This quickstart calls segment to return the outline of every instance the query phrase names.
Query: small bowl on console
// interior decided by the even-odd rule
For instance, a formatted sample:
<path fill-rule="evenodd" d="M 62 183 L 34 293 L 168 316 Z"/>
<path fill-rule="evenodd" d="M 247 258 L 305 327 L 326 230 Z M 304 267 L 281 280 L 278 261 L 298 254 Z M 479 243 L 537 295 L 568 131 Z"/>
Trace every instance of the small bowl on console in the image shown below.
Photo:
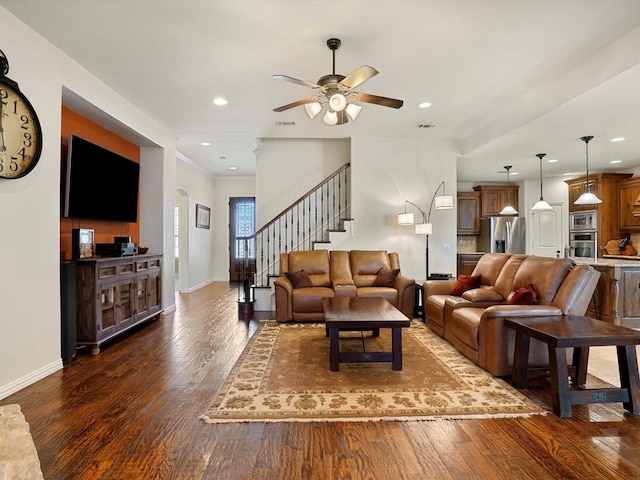
<path fill-rule="evenodd" d="M 146 254 L 148 251 L 148 247 L 138 247 L 138 254 Z"/>

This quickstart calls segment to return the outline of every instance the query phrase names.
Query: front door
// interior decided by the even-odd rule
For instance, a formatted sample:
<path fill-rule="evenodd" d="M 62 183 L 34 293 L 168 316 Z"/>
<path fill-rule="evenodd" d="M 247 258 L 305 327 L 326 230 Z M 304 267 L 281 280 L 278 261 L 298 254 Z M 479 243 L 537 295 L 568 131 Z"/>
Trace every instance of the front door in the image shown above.
<path fill-rule="evenodd" d="M 231 197 L 229 203 L 229 237 L 230 265 L 229 269 L 231 282 L 237 282 L 248 280 L 252 283 L 255 270 L 255 243 L 252 237 L 255 232 L 255 197 Z"/>

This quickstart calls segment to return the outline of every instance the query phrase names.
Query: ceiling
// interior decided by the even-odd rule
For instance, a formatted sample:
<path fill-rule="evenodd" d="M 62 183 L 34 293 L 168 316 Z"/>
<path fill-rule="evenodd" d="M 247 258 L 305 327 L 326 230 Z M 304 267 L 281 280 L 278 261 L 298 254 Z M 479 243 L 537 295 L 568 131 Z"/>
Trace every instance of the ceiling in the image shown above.
<path fill-rule="evenodd" d="M 458 182 L 505 181 L 503 165 L 513 165 L 511 181 L 539 177 L 537 152 L 559 162 L 543 164 L 544 177 L 585 173 L 585 147 L 579 136 L 594 135 L 589 147 L 590 171 L 629 171 L 640 166 L 640 31 L 640 1 L 626 0 L 527 1 L 523 0 L 393 1 L 369 0 L 312 1 L 76 0 L 0 0 L 2 5 L 178 137 L 178 152 L 216 175 L 253 175 L 255 168 L 255 154 L 262 138 L 345 138 L 359 136 L 387 136 L 453 140 L 458 150 Z M 343 41 L 336 53 L 336 73 L 347 75 L 363 65 L 374 66 L 380 73 L 358 87 L 358 91 L 405 100 L 400 110 L 365 103 L 358 119 L 342 126 L 326 127 L 319 116 L 310 121 L 302 106 L 277 114 L 273 108 L 313 95 L 313 90 L 271 78 L 277 73 L 314 83 L 322 76 L 332 72 L 332 55 L 325 42 L 334 36 Z M 221 108 L 211 103 L 215 97 L 225 97 L 229 103 Z M 425 100 L 433 105 L 426 110 L 416 106 Z M 626 141 L 611 143 L 613 137 L 625 137 Z"/>

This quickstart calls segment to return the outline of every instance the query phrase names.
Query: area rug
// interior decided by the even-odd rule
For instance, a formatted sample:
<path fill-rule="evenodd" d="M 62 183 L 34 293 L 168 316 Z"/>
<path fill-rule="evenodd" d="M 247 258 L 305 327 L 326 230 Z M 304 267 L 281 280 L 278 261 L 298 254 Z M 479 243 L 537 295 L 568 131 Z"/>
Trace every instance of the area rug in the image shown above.
<path fill-rule="evenodd" d="M 0 480 L 39 480 L 43 479 L 37 452 L 30 433 L 30 429 L 18 404 L 0 406 Z"/>
<path fill-rule="evenodd" d="M 504 381 L 489 374 L 458 353 L 450 344 L 433 333 L 421 322 L 413 320 L 410 328 L 403 329 L 403 370 L 393 371 L 390 363 L 341 363 L 339 371 L 332 372 L 329 368 L 329 340 L 325 335 L 325 324 L 280 324 L 274 321 L 263 321 L 243 352 L 206 413 L 199 418 L 209 423 L 252 422 L 421 420 L 513 417 L 546 414 L 545 410 L 528 399 Z M 381 329 L 379 337 L 373 337 L 370 332 L 340 332 L 340 351 L 389 351 L 391 347 L 390 329 Z"/>

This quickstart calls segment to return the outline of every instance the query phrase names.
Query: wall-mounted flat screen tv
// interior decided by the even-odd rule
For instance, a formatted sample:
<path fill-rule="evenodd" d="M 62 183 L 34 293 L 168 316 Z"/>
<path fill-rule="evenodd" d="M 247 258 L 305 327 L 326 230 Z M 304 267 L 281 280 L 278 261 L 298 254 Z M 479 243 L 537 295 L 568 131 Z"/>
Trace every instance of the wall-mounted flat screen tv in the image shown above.
<path fill-rule="evenodd" d="M 118 221 L 135 223 L 137 219 L 139 176 L 140 164 L 79 137 L 71 134 L 67 155 L 64 211 L 64 217 Z"/>

